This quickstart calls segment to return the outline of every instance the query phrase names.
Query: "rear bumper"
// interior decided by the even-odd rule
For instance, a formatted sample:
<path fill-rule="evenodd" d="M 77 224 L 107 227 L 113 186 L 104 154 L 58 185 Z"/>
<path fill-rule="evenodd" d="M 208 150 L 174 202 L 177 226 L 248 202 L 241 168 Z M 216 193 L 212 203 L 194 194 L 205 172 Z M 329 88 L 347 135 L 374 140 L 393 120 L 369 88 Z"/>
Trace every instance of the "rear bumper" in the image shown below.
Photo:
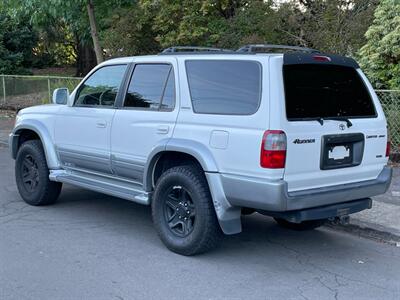
<path fill-rule="evenodd" d="M 306 190 L 293 192 L 288 192 L 287 184 L 284 180 L 270 181 L 239 176 L 220 174 L 223 187 L 227 201 L 233 206 L 246 207 L 273 212 L 278 212 L 295 211 L 319 207 L 347 202 L 355 200 L 364 199 L 381 194 L 385 193 L 390 185 L 393 170 L 389 167 L 384 167 L 377 179 L 327 187 Z"/>
<path fill-rule="evenodd" d="M 261 213 L 269 216 L 282 218 L 294 223 L 299 223 L 303 221 L 313 220 L 324 219 L 343 216 L 358 212 L 372 207 L 372 201 L 369 197 L 364 199 L 361 199 L 347 202 L 312 208 L 292 211 L 281 212 L 277 212 L 259 211 Z"/>

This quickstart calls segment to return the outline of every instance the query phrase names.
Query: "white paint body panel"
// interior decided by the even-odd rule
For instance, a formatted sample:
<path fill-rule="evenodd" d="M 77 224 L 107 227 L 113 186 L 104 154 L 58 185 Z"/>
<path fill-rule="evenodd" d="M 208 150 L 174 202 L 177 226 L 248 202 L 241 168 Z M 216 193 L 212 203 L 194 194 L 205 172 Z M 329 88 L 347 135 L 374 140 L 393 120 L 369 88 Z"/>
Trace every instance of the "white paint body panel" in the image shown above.
<path fill-rule="evenodd" d="M 122 108 L 117 110 L 115 116 L 111 132 L 111 153 L 113 159 L 120 159 L 134 164 L 140 167 L 145 165 L 149 155 L 153 149 L 161 140 L 168 139 L 172 137 L 180 105 L 179 100 L 179 75 L 177 69 L 177 61 L 174 57 L 164 56 L 156 57 L 140 57 L 134 60 L 135 63 L 164 63 L 171 64 L 174 70 L 175 82 L 175 91 L 176 99 L 174 111 L 159 111 L 130 108 Z M 142 180 L 142 178 L 133 178 L 136 180 Z"/>
<path fill-rule="evenodd" d="M 209 148 L 213 155 L 220 173 L 273 180 L 282 178 L 283 174 L 283 170 L 271 170 L 260 168 L 260 149 L 262 137 L 264 132 L 269 126 L 268 113 L 269 109 L 270 97 L 268 92 L 269 88 L 269 78 L 270 76 L 268 62 L 270 56 L 246 56 L 248 57 L 230 55 L 228 56 L 221 55 L 204 57 L 197 55 L 193 55 L 180 60 L 178 56 L 179 66 L 181 97 L 181 108 L 174 134 L 174 138 L 194 140 Z M 198 114 L 193 112 L 186 72 L 185 64 L 185 60 L 198 60 L 196 59 L 219 60 L 227 59 L 232 60 L 248 60 L 260 63 L 262 70 L 262 96 L 258 111 L 254 114 L 250 115 L 229 115 L 207 114 Z M 220 141 L 215 140 L 218 133 L 225 132 L 223 139 L 223 145 L 219 145 Z M 214 142 L 214 146 L 209 145 Z"/>
<path fill-rule="evenodd" d="M 85 155 L 90 156 L 102 156 L 110 158 L 110 146 L 111 130 L 115 109 L 110 109 L 86 107 L 76 107 L 64 106 L 59 110 L 59 114 L 55 121 L 55 144 L 61 163 L 68 167 L 79 167 L 83 166 L 76 161 L 63 160 L 60 151 L 62 149 L 66 151 L 78 152 L 82 153 L 82 159 Z M 110 167 L 107 166 L 108 173 L 112 173 Z"/>
<path fill-rule="evenodd" d="M 153 149 L 163 139 L 175 139 L 195 141 L 209 150 L 214 158 L 218 172 L 225 175 L 238 176 L 260 182 L 273 182 L 284 179 L 288 184 L 289 192 L 363 181 L 377 178 L 387 162 L 385 155 L 386 144 L 386 120 L 377 97 L 363 73 L 359 71 L 371 94 L 377 111 L 377 118 L 369 119 L 352 119 L 353 126 L 342 131 L 338 127 L 345 122 L 326 121 L 322 127 L 317 121 L 289 122 L 286 118 L 282 72 L 283 54 L 271 54 L 269 55 L 201 55 L 151 56 L 119 59 L 106 62 L 94 69 L 86 78 L 98 68 L 108 64 L 138 62 L 167 62 L 173 64 L 175 76 L 176 102 L 174 111 L 166 112 L 128 109 L 72 107 L 77 88 L 71 95 L 67 106 L 55 105 L 42 106 L 26 109 L 19 114 L 17 123 L 29 118 L 37 119 L 47 128 L 53 141 L 53 147 L 80 151 L 109 157 L 110 165 L 112 170 L 111 160 L 114 157 L 144 165 Z M 197 114 L 193 112 L 186 72 L 185 60 L 249 60 L 258 62 L 262 67 L 262 96 L 258 111 L 252 115 L 223 115 Z M 331 170 L 320 170 L 321 138 L 324 134 L 361 133 L 365 135 L 385 135 L 383 139 L 366 139 L 362 163 L 355 167 Z M 260 166 L 260 150 L 263 133 L 267 130 L 283 130 L 287 136 L 287 156 L 285 169 L 265 169 Z M 311 139 L 316 139 L 314 144 L 293 144 L 294 139 Z M 111 174 L 116 173 L 110 169 Z"/>

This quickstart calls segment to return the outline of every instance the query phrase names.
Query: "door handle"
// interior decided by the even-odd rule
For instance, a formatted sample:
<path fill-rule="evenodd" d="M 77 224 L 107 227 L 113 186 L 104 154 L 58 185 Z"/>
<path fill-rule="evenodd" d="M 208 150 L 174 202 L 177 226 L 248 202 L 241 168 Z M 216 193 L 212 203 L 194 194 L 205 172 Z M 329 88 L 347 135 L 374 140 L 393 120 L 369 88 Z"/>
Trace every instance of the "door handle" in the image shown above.
<path fill-rule="evenodd" d="M 107 126 L 107 122 L 102 120 L 100 120 L 96 122 L 96 127 L 99 128 L 106 128 Z"/>
<path fill-rule="evenodd" d="M 167 134 L 169 131 L 169 126 L 164 125 L 160 125 L 159 127 L 158 125 L 157 132 L 159 134 Z"/>

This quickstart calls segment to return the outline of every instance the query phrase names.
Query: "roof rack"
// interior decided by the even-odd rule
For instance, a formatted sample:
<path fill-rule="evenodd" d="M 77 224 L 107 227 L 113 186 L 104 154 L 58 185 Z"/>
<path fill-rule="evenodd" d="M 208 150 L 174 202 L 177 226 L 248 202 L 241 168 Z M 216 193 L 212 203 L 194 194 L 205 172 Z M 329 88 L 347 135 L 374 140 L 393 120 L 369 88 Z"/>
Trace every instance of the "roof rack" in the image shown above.
<path fill-rule="evenodd" d="M 227 49 L 208 47 L 204 47 L 188 46 L 173 46 L 175 47 L 170 47 L 165 49 L 160 53 L 161 55 L 172 54 L 183 54 L 192 53 L 190 54 L 197 53 L 222 53 L 230 53 L 235 52 L 235 51 Z"/>
<path fill-rule="evenodd" d="M 267 50 L 274 50 L 279 49 L 291 51 L 299 51 L 311 53 L 319 53 L 320 51 L 313 49 L 305 47 L 293 46 L 284 45 L 264 44 L 250 44 L 242 47 L 235 51 L 245 53 L 250 53 L 265 52 L 266 49 Z M 256 51 L 258 50 L 264 50 L 264 51 Z"/>

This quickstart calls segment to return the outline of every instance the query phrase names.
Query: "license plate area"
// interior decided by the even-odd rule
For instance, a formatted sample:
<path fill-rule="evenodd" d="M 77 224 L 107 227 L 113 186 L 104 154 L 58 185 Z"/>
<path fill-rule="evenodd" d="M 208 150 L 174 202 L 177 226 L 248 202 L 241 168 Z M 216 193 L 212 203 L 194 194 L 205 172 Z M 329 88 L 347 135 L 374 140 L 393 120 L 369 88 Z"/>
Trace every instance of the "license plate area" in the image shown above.
<path fill-rule="evenodd" d="M 364 148 L 364 135 L 361 133 L 353 133 L 355 134 L 326 135 L 322 137 L 321 153 L 320 170 L 326 170 L 356 166 L 361 164 L 363 156 Z"/>

